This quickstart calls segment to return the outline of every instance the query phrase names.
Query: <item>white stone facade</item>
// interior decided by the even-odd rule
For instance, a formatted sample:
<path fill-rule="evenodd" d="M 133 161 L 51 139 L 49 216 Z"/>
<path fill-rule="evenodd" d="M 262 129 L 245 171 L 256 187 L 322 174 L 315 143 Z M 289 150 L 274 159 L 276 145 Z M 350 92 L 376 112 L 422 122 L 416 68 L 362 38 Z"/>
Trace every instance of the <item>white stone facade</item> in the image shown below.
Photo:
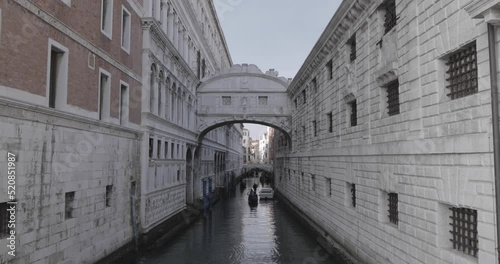
<path fill-rule="evenodd" d="M 343 2 L 289 88 L 296 107 L 293 112 L 292 147 L 290 151 L 278 131 L 276 137 L 279 143 L 275 170 L 276 188 L 321 227 L 328 235 L 345 249 L 367 263 L 450 263 L 497 263 L 496 253 L 493 159 L 487 27 L 483 20 L 474 20 L 465 10 L 465 6 L 474 1 L 422 1 L 396 0 L 397 25 L 385 34 L 385 1 L 356 0 Z M 470 46 L 476 44 L 478 89 L 476 93 L 452 100 L 448 95 L 447 62 L 453 54 Z M 477 211 L 478 252 L 476 256 L 452 249 L 450 220 L 452 207 Z M 388 84 L 398 79 L 399 114 L 388 115 L 387 90 Z M 388 198 L 395 194 L 398 199 L 396 225 L 388 216 Z M 356 123 L 351 122 L 354 107 Z"/>

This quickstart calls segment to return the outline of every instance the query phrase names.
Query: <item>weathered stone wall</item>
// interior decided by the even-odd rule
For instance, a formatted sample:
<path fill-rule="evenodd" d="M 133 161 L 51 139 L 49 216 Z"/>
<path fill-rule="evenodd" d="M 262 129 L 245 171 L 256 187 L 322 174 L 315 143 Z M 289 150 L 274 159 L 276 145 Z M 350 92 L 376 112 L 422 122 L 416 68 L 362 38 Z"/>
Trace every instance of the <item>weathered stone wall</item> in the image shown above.
<path fill-rule="evenodd" d="M 276 184 L 278 190 L 355 256 L 369 263 L 495 263 L 495 232 L 490 91 L 486 25 L 473 20 L 462 8 L 471 1 L 397 1 L 398 26 L 384 35 L 384 14 L 379 6 L 383 1 L 356 1 L 343 4 L 340 9 L 346 16 L 329 26 L 303 67 L 289 89 L 299 104 L 293 113 L 292 151 L 279 145 Z M 477 47 L 478 92 L 452 101 L 448 96 L 445 59 L 453 52 L 474 41 Z M 449 220 L 451 206 L 477 210 L 479 251 L 476 258 L 452 249 Z M 400 114 L 392 116 L 387 115 L 387 92 L 385 86 L 396 77 L 399 81 Z M 387 218 L 387 193 L 398 193 L 398 225 L 390 223 Z M 350 126 L 349 104 L 353 100 L 357 101 L 358 126 Z M 351 64 L 349 39 L 356 34 L 357 58 Z M 329 78 L 326 65 L 331 59 L 333 63 L 333 78 Z M 356 184 L 356 207 L 352 205 L 351 186 Z M 311 84 L 313 78 L 317 78 L 318 88 L 316 93 Z M 332 132 L 329 131 L 329 113 L 333 116 Z M 315 137 L 313 129 L 313 120 L 319 125 Z M 307 101 L 303 103 L 302 92 L 305 88 Z"/>
<path fill-rule="evenodd" d="M 2 100 L 0 101 L 1 153 L 0 169 L 7 171 L 7 151 L 17 155 L 18 160 L 16 164 L 17 172 L 16 197 L 18 201 L 16 213 L 16 259 L 7 255 L 6 239 L 0 239 L 0 263 L 91 263 L 98 260 L 131 241 L 133 237 L 131 222 L 131 201 L 132 181 L 139 188 L 139 159 L 140 133 L 117 126 L 102 127 L 98 122 L 66 114 Z M 72 218 L 65 219 L 65 196 L 66 192 L 75 192 Z M 8 202 L 6 181 L 0 185 L 0 202 Z M 106 205 L 106 185 L 113 185 L 108 207 Z"/>

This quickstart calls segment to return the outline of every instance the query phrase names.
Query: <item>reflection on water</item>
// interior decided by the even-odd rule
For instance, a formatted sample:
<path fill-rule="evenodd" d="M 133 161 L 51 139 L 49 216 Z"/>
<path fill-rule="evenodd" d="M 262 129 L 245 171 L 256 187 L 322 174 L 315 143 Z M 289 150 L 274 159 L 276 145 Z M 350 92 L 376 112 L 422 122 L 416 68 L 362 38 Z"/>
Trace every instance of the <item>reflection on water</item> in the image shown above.
<path fill-rule="evenodd" d="M 310 264 L 319 263 L 329 263 L 344 264 L 341 260 L 328 255 L 319 245 L 293 217 L 281 207 L 278 201 L 260 201 L 256 207 L 249 207 L 247 200 L 247 194 L 254 182 L 260 186 L 258 178 L 246 179 L 248 189 L 241 191 L 237 189 L 235 197 L 219 201 L 211 213 L 207 214 L 205 218 L 198 221 L 185 232 L 163 247 L 147 253 L 148 255 L 139 258 L 138 263 L 144 264 L 169 263 L 175 264 L 190 263 L 212 263 L 216 264 L 235 263 L 306 263 Z"/>

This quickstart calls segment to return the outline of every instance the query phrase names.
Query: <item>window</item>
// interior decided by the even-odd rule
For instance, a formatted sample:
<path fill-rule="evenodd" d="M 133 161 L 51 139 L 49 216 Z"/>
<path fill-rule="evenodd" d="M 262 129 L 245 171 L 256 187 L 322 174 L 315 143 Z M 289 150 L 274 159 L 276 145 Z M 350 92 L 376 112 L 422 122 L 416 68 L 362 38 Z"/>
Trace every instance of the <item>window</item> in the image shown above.
<path fill-rule="evenodd" d="M 327 197 L 331 197 L 332 196 L 331 179 L 329 178 L 325 178 L 325 186 L 326 184 L 325 189 L 325 194 Z"/>
<path fill-rule="evenodd" d="M 351 199 L 351 203 L 352 207 L 356 207 L 356 185 L 354 184 L 350 184 Z"/>
<path fill-rule="evenodd" d="M 266 96 L 260 96 L 258 97 L 259 103 L 259 105 L 268 105 L 268 97 Z"/>
<path fill-rule="evenodd" d="M 66 96 L 67 86 L 68 64 L 68 50 L 63 46 L 57 43 L 51 39 L 49 39 L 49 44 L 47 72 L 47 83 L 48 105 L 51 108 L 55 108 L 60 109 L 66 102 L 62 100 L 64 100 Z"/>
<path fill-rule="evenodd" d="M 314 193 L 316 189 L 316 180 L 315 175 L 311 175 L 311 189 Z"/>
<path fill-rule="evenodd" d="M 311 85 L 314 93 L 316 94 L 318 92 L 317 79 L 315 78 L 311 81 Z"/>
<path fill-rule="evenodd" d="M 106 188 L 105 199 L 105 203 L 106 207 L 111 207 L 112 196 L 113 186 L 114 185 L 107 185 Z"/>
<path fill-rule="evenodd" d="M 130 45 L 131 25 L 131 16 L 129 11 L 123 7 L 122 8 L 122 16 L 121 37 L 121 43 L 122 49 L 126 51 L 128 54 L 130 51 Z"/>
<path fill-rule="evenodd" d="M 332 80 L 333 78 L 333 61 L 331 60 L 326 64 L 327 76 L 328 80 Z"/>
<path fill-rule="evenodd" d="M 305 88 L 302 92 L 303 102 L 305 105 L 307 103 L 306 92 Z"/>
<path fill-rule="evenodd" d="M 397 225 L 398 223 L 398 194 L 396 193 L 389 193 L 388 196 L 388 204 L 389 206 L 388 215 L 390 223 Z"/>
<path fill-rule="evenodd" d="M 297 97 L 294 101 L 294 105 L 297 110 L 298 105 L 297 104 Z"/>
<path fill-rule="evenodd" d="M 347 43 L 350 48 L 350 62 L 354 62 L 356 60 L 357 56 L 356 38 L 356 35 L 353 35 L 348 41 L 348 43 Z"/>
<path fill-rule="evenodd" d="M 9 231 L 8 223 L 10 216 L 10 214 L 8 210 L 7 212 L 8 206 L 8 204 L 6 203 L 0 203 L 0 238 L 10 235 L 9 234 L 10 229 Z"/>
<path fill-rule="evenodd" d="M 355 100 L 350 103 L 349 102 L 350 108 L 350 123 L 351 127 L 357 126 L 357 105 L 356 100 Z"/>
<path fill-rule="evenodd" d="M 451 236 L 450 240 L 454 249 L 477 258 L 478 250 L 478 228 L 477 230 L 478 222 L 478 217 L 477 210 L 462 208 L 450 207 L 451 214 L 450 219 L 450 224 L 451 228 L 450 232 Z"/>
<path fill-rule="evenodd" d="M 204 78 L 206 74 L 206 63 L 204 58 L 202 61 L 202 67 L 201 71 L 202 70 L 201 74 L 201 78 Z"/>
<path fill-rule="evenodd" d="M 164 159 L 168 159 L 168 143 L 169 142 L 165 141 L 164 146 Z"/>
<path fill-rule="evenodd" d="M 112 38 L 112 25 L 113 17 L 112 19 L 113 13 L 113 0 L 102 0 L 101 3 L 101 32 L 105 35 L 110 39 Z"/>
<path fill-rule="evenodd" d="M 180 181 L 180 170 L 177 170 L 177 181 Z"/>
<path fill-rule="evenodd" d="M 75 192 L 68 192 L 66 193 L 65 194 L 65 219 L 69 219 L 74 217 L 73 211 L 74 207 L 74 202 Z"/>
<path fill-rule="evenodd" d="M 306 137 L 306 127 L 304 126 L 302 126 L 303 137 L 304 141 Z"/>
<path fill-rule="evenodd" d="M 149 158 L 152 158 L 153 156 L 153 148 L 154 142 L 153 138 L 150 138 L 149 141 Z"/>
<path fill-rule="evenodd" d="M 328 130 L 331 134 L 333 131 L 333 112 L 331 112 L 327 114 L 328 128 Z"/>
<path fill-rule="evenodd" d="M 161 140 L 157 140 L 157 153 L 156 158 L 159 159 L 161 158 L 161 147 L 162 143 Z"/>
<path fill-rule="evenodd" d="M 111 82 L 109 73 L 101 69 L 100 68 L 99 90 L 99 95 L 98 116 L 99 120 L 104 120 L 109 117 L 110 107 L 110 84 Z"/>
<path fill-rule="evenodd" d="M 312 120 L 313 130 L 313 134 L 316 138 L 317 134 L 317 122 L 315 119 L 313 122 Z"/>
<path fill-rule="evenodd" d="M 385 29 L 385 33 L 387 33 L 393 28 L 396 26 L 398 17 L 397 17 L 395 0 L 389 0 L 385 2 L 385 7 L 384 5 L 385 11 L 385 20 L 384 25 Z"/>
<path fill-rule="evenodd" d="M 450 55 L 446 64 L 448 67 L 447 73 L 449 77 L 447 79 L 448 83 L 447 87 L 450 91 L 448 95 L 452 100 L 464 97 L 478 92 L 478 88 L 477 59 L 476 44 L 475 42 L 459 50 Z"/>
<path fill-rule="evenodd" d="M 175 159 L 174 154 L 174 148 L 175 144 L 173 143 L 171 143 L 171 159 Z"/>
<path fill-rule="evenodd" d="M 389 117 L 390 116 L 396 115 L 400 113 L 399 92 L 399 82 L 400 81 L 396 80 L 387 85 L 387 105 Z"/>
<path fill-rule="evenodd" d="M 128 85 L 124 83 L 121 83 L 120 88 L 120 107 L 119 111 L 120 125 L 123 125 L 127 123 L 129 114 L 128 113 L 129 98 L 128 95 Z"/>
<path fill-rule="evenodd" d="M 231 97 L 229 96 L 222 96 L 222 99 L 223 105 L 231 105 Z"/>
<path fill-rule="evenodd" d="M 202 79 L 201 78 L 201 54 L 199 50 L 197 53 L 197 74 L 198 78 Z"/>

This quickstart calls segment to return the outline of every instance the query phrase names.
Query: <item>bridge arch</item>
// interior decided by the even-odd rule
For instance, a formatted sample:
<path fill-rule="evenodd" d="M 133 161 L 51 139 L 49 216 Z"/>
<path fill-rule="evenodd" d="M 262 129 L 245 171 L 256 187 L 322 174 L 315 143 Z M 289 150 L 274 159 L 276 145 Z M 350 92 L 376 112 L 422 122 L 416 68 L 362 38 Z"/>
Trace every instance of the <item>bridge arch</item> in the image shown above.
<path fill-rule="evenodd" d="M 282 132 L 288 140 L 290 139 L 291 127 L 291 100 L 287 92 L 289 80 L 278 76 L 277 72 L 270 70 L 265 74 L 255 65 L 242 64 L 232 66 L 228 71 L 215 76 L 204 79 L 197 89 L 198 101 L 198 140 L 201 141 L 208 132 L 218 127 L 238 123 L 251 123 L 264 125 L 272 127 Z"/>

